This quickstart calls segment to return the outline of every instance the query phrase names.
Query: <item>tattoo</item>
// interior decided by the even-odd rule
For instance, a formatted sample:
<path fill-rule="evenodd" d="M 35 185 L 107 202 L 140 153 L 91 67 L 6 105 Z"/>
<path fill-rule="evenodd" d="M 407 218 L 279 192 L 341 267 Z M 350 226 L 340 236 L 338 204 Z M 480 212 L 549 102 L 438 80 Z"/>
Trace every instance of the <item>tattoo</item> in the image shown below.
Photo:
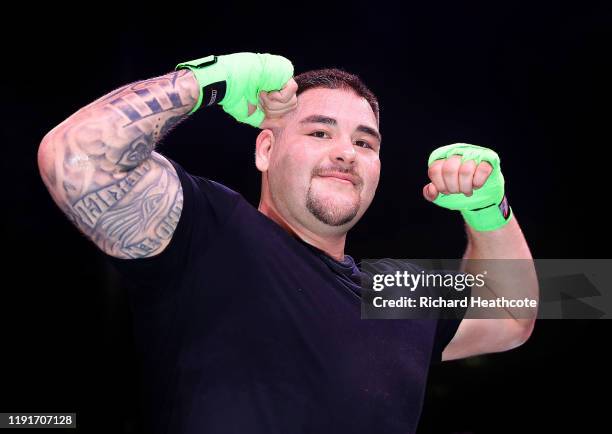
<path fill-rule="evenodd" d="M 176 81 L 179 74 L 177 72 L 170 75 L 155 79 L 138 82 L 129 87 L 126 92 L 123 92 L 116 98 L 110 101 L 110 105 L 124 115 L 130 122 L 124 126 L 130 125 L 143 119 L 166 112 L 184 108 L 188 106 L 182 102 L 181 96 L 176 87 Z M 141 108 L 136 107 L 136 103 L 140 103 Z M 134 98 L 126 99 L 129 97 L 137 96 L 139 98 Z M 148 108 L 144 113 L 144 106 Z"/>
<path fill-rule="evenodd" d="M 117 165 L 125 167 L 127 169 L 137 166 L 150 156 L 153 149 L 153 134 L 143 134 L 128 145 L 128 147 L 116 163 Z"/>
<path fill-rule="evenodd" d="M 142 165 L 132 171 L 124 178 L 117 183 L 102 188 L 88 194 L 73 204 L 72 207 L 80 218 L 81 222 L 90 228 L 95 228 L 100 216 L 124 197 L 132 190 L 135 185 L 151 168 L 151 164 L 145 161 Z"/>
<path fill-rule="evenodd" d="M 131 170 L 140 164 L 151 155 L 157 143 L 175 126 L 188 116 L 188 113 L 197 100 L 199 88 L 194 77 L 188 75 L 186 69 L 166 75 L 138 82 L 125 86 L 102 98 L 76 113 L 72 122 L 67 122 L 66 126 L 61 130 L 59 139 L 66 147 L 66 152 L 91 162 L 93 158 L 103 157 L 99 167 L 110 167 L 110 164 L 120 166 L 121 170 Z M 66 164 L 73 164 L 72 160 L 67 160 Z"/>
<path fill-rule="evenodd" d="M 121 251 L 131 258 L 145 257 L 157 251 L 162 244 L 162 240 L 170 240 L 178 223 L 182 210 L 182 195 L 176 194 L 174 202 L 165 216 L 155 229 L 154 233 L 155 237 L 147 236 L 137 236 L 142 233 L 135 231 L 136 226 L 130 227 L 124 224 L 122 228 L 123 232 L 118 237 L 119 239 L 130 240 L 134 242 L 126 242 L 122 243 Z M 159 201 L 163 198 L 159 197 L 148 197 L 148 203 L 143 204 L 140 216 L 146 219 L 146 211 L 159 208 Z M 151 201 L 156 203 L 150 203 Z"/>
<path fill-rule="evenodd" d="M 161 239 L 170 240 L 171 237 L 177 225 L 182 211 L 183 205 L 183 196 L 176 194 L 174 202 L 169 211 L 166 217 L 164 217 L 155 230 L 156 235 Z"/>
<path fill-rule="evenodd" d="M 136 258 L 148 256 L 160 251 L 168 244 L 179 220 L 182 209 L 182 189 L 174 168 L 169 162 L 154 151 L 156 144 L 185 118 L 197 100 L 200 91 L 196 80 L 188 70 L 181 71 L 127 85 L 95 101 L 77 112 L 54 130 L 49 140 L 56 144 L 42 157 L 41 174 L 54 199 L 76 225 L 104 251 L 118 257 Z"/>
<path fill-rule="evenodd" d="M 161 104 L 155 98 L 148 89 L 144 88 L 145 89 L 135 89 L 135 93 L 143 99 L 145 103 L 153 113 L 157 114 L 163 111 Z"/>
<path fill-rule="evenodd" d="M 146 161 L 136 169 L 129 172 L 119 181 L 95 190 L 76 200 L 70 209 L 69 214 L 76 225 L 104 251 L 117 257 L 136 258 L 149 256 L 159 251 L 168 244 L 177 226 L 182 210 L 183 197 L 180 182 L 171 165 L 160 158 L 155 158 Z"/>
<path fill-rule="evenodd" d="M 121 98 L 119 98 L 109 103 L 118 109 L 133 122 L 138 121 L 144 117 L 134 108 L 126 101 Z"/>
<path fill-rule="evenodd" d="M 76 193 L 77 189 L 74 185 L 69 182 L 65 180 L 63 183 L 63 187 L 64 189 L 69 195 L 72 194 Z"/>
<path fill-rule="evenodd" d="M 183 118 L 180 116 L 174 116 L 176 117 L 169 118 L 164 124 L 161 129 L 161 135 L 162 137 L 166 135 L 168 133 L 177 125 L 181 122 Z"/>

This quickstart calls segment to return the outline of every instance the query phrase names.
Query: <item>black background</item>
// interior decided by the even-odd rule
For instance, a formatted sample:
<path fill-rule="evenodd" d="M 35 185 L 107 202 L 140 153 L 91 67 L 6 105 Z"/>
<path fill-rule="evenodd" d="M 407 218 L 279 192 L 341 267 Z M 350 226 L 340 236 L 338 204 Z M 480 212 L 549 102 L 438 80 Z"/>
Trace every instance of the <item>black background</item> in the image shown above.
<path fill-rule="evenodd" d="M 193 5 L 175 2 L 143 7 L 90 4 L 81 7 L 25 10 L 4 15 L 3 94 L 2 114 L 3 236 L 3 277 L 0 307 L 0 412 L 78 412 L 79 432 L 134 433 L 138 430 L 135 370 L 131 349 L 129 318 L 123 292 L 106 266 L 102 254 L 72 227 L 52 201 L 37 173 L 36 150 L 44 134 L 79 108 L 125 83 L 165 74 L 178 62 L 212 54 L 251 51 L 278 53 L 293 61 L 296 72 L 322 67 L 340 67 L 359 75 L 378 96 L 381 104 L 382 160 L 381 182 L 372 207 L 348 237 L 347 253 L 357 257 L 455 258 L 463 254 L 465 235 L 460 215 L 431 205 L 422 198 L 428 154 L 437 147 L 461 141 L 489 147 L 500 153 L 509 201 L 536 258 L 606 258 L 608 254 L 610 171 L 610 51 L 612 15 L 605 2 L 434 2 L 393 5 L 375 2 L 259 4 L 250 7 Z M 478 432 L 606 429 L 610 382 L 607 359 L 610 321 L 540 320 L 529 342 L 510 352 L 445 363 L 432 369 L 419 432 Z M 255 129 L 238 123 L 218 109 L 201 111 L 171 133 L 158 150 L 181 163 L 190 172 L 215 179 L 242 193 L 253 205 L 258 203 L 260 179 L 253 160 Z"/>

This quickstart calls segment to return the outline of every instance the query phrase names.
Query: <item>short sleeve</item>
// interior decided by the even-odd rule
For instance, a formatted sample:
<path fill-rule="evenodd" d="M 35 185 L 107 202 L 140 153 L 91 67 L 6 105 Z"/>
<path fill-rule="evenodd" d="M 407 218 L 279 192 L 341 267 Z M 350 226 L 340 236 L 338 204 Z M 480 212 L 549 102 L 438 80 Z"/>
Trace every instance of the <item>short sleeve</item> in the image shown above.
<path fill-rule="evenodd" d="M 241 198 L 240 194 L 217 182 L 189 174 L 180 164 L 168 159 L 175 169 L 181 184 L 183 195 L 183 208 L 170 242 L 160 254 L 151 257 L 132 259 L 123 259 L 106 256 L 111 265 L 124 278 L 129 281 L 157 288 L 178 278 L 194 254 L 203 253 L 220 233 Z"/>

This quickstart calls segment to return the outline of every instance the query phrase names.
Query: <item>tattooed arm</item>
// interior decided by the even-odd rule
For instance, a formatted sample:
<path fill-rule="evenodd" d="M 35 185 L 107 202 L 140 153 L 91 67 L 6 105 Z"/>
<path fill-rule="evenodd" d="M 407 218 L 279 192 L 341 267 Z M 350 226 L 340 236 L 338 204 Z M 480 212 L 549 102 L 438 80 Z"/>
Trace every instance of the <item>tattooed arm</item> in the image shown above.
<path fill-rule="evenodd" d="M 48 133 L 42 140 L 38 153 L 38 163 L 42 179 L 55 201 L 73 223 L 105 253 L 120 258 L 141 258 L 158 255 L 169 243 L 182 211 L 183 193 L 175 169 L 164 157 L 154 151 L 156 143 L 174 126 L 184 119 L 196 103 L 200 89 L 190 70 L 181 70 L 160 77 L 129 84 L 95 101 L 79 110 Z"/>

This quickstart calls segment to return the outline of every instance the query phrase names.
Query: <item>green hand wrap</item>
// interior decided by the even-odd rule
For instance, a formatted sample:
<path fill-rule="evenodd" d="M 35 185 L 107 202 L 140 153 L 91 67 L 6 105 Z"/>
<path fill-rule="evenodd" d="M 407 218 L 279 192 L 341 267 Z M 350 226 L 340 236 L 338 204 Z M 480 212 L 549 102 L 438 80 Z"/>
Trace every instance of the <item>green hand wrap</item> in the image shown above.
<path fill-rule="evenodd" d="M 442 207 L 453 210 L 459 210 L 468 224 L 477 231 L 490 231 L 498 229 L 505 225 L 510 219 L 512 212 L 504 193 L 504 178 L 500 169 L 500 159 L 496 152 L 490 149 L 470 144 L 458 143 L 438 148 L 432 152 L 428 160 L 428 167 L 437 160 L 448 158 L 453 155 L 462 155 L 461 161 L 474 160 L 478 164 L 485 161 L 492 165 L 493 170 L 482 187 L 474 190 L 472 196 L 468 197 L 463 193 L 444 194 L 440 193 L 433 203 Z"/>
<path fill-rule="evenodd" d="M 265 118 L 265 114 L 258 103 L 259 91 L 267 92 L 280 90 L 293 75 L 293 66 L 289 60 L 281 56 L 266 54 L 245 52 L 221 56 L 210 56 L 178 64 L 176 70 L 186 68 L 192 71 L 201 88 L 198 100 L 196 104 L 189 114 L 194 113 L 203 103 L 208 106 L 218 102 L 224 110 L 240 122 L 258 127 Z M 248 116 L 248 103 L 257 106 L 256 111 Z"/>

